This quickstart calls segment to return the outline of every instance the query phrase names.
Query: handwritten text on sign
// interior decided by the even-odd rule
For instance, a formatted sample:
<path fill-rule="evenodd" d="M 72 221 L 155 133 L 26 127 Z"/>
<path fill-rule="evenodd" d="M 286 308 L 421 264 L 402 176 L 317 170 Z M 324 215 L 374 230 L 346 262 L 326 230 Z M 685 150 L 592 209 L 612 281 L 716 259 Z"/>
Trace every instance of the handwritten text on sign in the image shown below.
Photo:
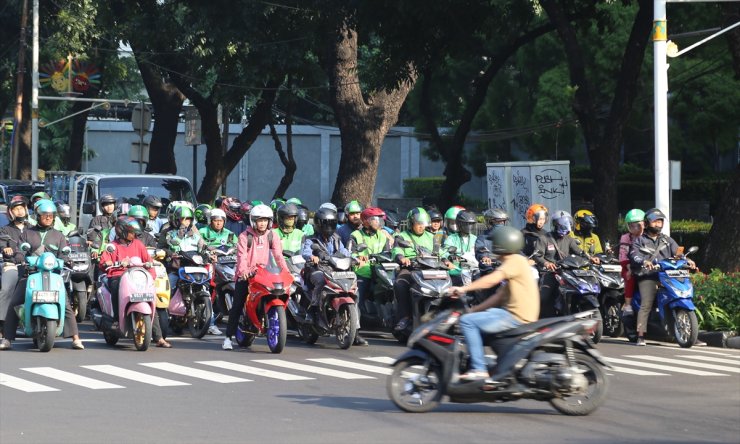
<path fill-rule="evenodd" d="M 568 179 L 564 178 L 560 171 L 553 169 L 546 169 L 541 171 L 541 173 L 534 176 L 536 184 L 536 192 L 539 197 L 547 200 L 556 199 L 566 195 L 568 191 Z"/>

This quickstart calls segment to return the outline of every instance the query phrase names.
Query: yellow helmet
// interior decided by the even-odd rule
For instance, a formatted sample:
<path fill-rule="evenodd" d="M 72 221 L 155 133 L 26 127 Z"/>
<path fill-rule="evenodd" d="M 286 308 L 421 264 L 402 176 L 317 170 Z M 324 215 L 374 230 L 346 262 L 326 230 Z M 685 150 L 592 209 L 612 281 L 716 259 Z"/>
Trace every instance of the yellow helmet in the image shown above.
<path fill-rule="evenodd" d="M 598 225 L 598 221 L 595 215 L 591 211 L 584 209 L 575 212 L 575 231 L 582 231 L 584 228 L 594 230 Z"/>

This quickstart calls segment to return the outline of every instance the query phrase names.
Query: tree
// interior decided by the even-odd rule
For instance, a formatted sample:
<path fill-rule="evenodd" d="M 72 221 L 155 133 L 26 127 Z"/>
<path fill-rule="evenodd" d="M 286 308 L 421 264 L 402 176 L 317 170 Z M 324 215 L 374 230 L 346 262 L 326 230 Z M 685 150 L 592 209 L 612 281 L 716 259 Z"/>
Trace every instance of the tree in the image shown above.
<path fill-rule="evenodd" d="M 285 117 L 286 133 L 286 149 L 284 150 L 281 142 L 275 127 L 274 122 L 269 122 L 270 131 L 276 151 L 285 170 L 284 174 L 278 186 L 273 194 L 273 199 L 280 198 L 284 198 L 287 190 L 292 183 L 297 167 L 294 157 L 293 152 L 292 121 L 292 107 L 289 102 Z M 290 78 L 287 83 L 290 84 Z"/>

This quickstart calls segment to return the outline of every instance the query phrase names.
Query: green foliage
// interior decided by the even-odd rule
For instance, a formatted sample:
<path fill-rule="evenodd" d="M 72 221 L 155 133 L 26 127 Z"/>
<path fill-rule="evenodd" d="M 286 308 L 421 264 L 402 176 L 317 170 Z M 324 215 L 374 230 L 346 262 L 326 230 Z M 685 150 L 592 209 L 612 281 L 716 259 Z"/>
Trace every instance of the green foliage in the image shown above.
<path fill-rule="evenodd" d="M 698 273 L 692 277 L 694 287 L 695 301 L 697 308 L 697 316 L 700 322 L 700 328 L 708 331 L 721 330 L 731 330 L 736 332 L 740 330 L 740 272 L 724 273 L 716 269 L 707 274 Z"/>
<path fill-rule="evenodd" d="M 404 197 L 409 198 L 432 198 L 439 195 L 439 191 L 445 179 L 443 176 L 437 176 L 433 177 L 421 177 L 404 179 Z"/>

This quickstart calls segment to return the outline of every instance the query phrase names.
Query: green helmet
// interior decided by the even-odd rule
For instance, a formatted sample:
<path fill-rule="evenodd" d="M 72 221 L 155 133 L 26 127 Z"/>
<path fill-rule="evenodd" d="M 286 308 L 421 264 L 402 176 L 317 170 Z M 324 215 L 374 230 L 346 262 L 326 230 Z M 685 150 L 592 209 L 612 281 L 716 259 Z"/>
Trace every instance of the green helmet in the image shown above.
<path fill-rule="evenodd" d="M 196 208 L 194 214 L 195 218 L 198 222 L 203 224 L 208 223 L 208 221 L 212 207 L 207 204 L 199 204 Z"/>
<path fill-rule="evenodd" d="M 140 205 L 133 205 L 129 210 L 127 214 L 129 216 L 133 217 L 137 219 L 147 219 L 148 217 L 148 212 L 146 208 L 144 206 Z"/>
<path fill-rule="evenodd" d="M 274 214 L 275 213 L 276 213 L 278 208 L 284 204 L 285 200 L 281 198 L 275 198 L 277 199 L 273 199 L 270 203 L 270 207 Z"/>
<path fill-rule="evenodd" d="M 45 192 L 37 192 L 32 195 L 30 200 L 33 202 L 34 200 L 39 199 L 51 200 L 51 197 Z"/>
<path fill-rule="evenodd" d="M 420 207 L 417 207 L 410 210 L 407 215 L 408 230 L 412 228 L 414 223 L 421 223 L 426 226 L 430 224 L 431 222 L 429 215 L 425 209 Z"/>
<path fill-rule="evenodd" d="M 362 212 L 363 208 L 363 207 L 357 200 L 353 200 L 348 203 L 347 204 L 344 209 L 345 214 L 358 213 Z"/>
<path fill-rule="evenodd" d="M 298 198 L 294 197 L 287 199 L 286 203 L 291 203 L 298 206 L 302 205 L 302 201 Z"/>
<path fill-rule="evenodd" d="M 444 224 L 449 233 L 456 233 L 458 230 L 456 219 L 458 214 L 465 209 L 464 207 L 458 205 L 451 207 L 445 212 L 444 219 Z"/>
<path fill-rule="evenodd" d="M 511 226 L 501 226 L 491 232 L 490 238 L 492 245 L 492 253 L 497 255 L 506 254 L 517 254 L 524 248 L 524 238 L 521 231 Z"/>
<path fill-rule="evenodd" d="M 255 206 L 264 204 L 264 202 L 260 200 L 254 200 L 250 201 L 250 203 L 253 207 Z"/>
<path fill-rule="evenodd" d="M 645 218 L 645 214 L 642 210 L 638 209 L 633 209 L 629 211 L 628 211 L 625 217 L 625 223 L 629 224 L 631 223 L 643 221 Z"/>

